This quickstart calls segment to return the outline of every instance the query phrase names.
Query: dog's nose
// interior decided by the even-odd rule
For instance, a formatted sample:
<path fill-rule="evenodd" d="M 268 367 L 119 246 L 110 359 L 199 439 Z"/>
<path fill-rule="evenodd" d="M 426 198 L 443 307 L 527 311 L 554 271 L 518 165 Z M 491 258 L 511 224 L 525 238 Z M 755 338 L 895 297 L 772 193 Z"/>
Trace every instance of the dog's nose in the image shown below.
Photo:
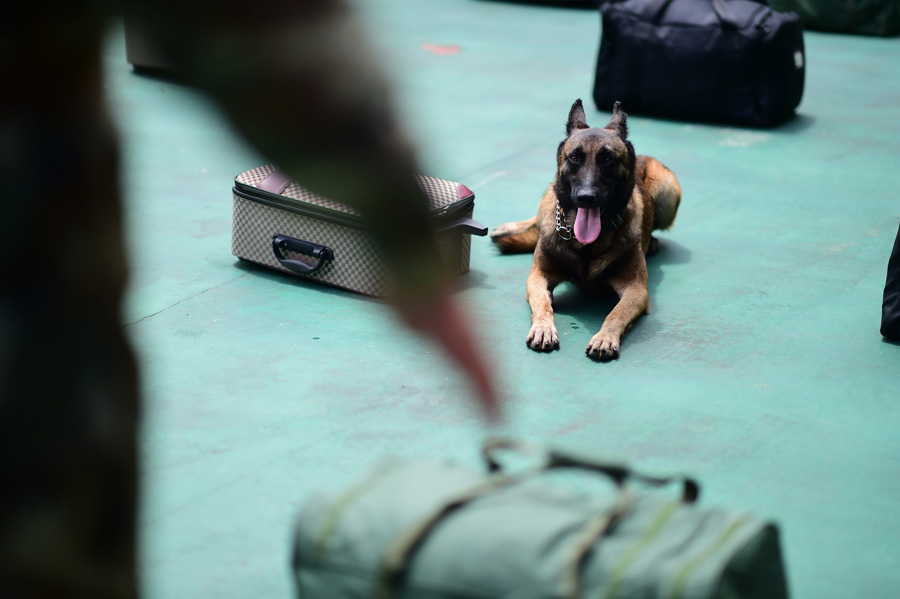
<path fill-rule="evenodd" d="M 588 207 L 596 204 L 598 196 L 596 189 L 584 188 L 580 188 L 575 190 L 573 199 L 576 205 L 582 207 Z"/>

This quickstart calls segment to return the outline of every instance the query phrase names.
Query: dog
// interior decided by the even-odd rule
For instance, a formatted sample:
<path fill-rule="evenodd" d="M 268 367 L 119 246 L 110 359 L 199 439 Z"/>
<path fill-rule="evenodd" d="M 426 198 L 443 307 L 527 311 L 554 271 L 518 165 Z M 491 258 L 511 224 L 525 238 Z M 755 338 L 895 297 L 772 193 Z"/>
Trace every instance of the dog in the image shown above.
<path fill-rule="evenodd" d="M 526 339 L 527 346 L 536 351 L 549 352 L 559 348 L 559 336 L 553 320 L 552 294 L 555 286 L 569 280 L 587 292 L 600 292 L 612 288 L 620 299 L 588 344 L 585 353 L 594 360 L 606 361 L 618 358 L 622 336 L 640 316 L 649 312 L 648 277 L 645 257 L 658 251 L 659 243 L 651 231 L 667 229 L 673 224 L 681 201 L 682 190 L 673 173 L 655 158 L 636 154 L 627 137 L 627 117 L 619 101 L 615 103 L 611 119 L 605 128 L 588 127 L 581 99 L 571 106 L 566 125 L 566 137 L 558 146 L 556 176 L 540 202 L 536 216 L 528 220 L 503 224 L 491 232 L 491 239 L 503 253 L 534 252 L 533 264 L 526 283 L 527 297 L 532 313 L 532 324 Z"/>

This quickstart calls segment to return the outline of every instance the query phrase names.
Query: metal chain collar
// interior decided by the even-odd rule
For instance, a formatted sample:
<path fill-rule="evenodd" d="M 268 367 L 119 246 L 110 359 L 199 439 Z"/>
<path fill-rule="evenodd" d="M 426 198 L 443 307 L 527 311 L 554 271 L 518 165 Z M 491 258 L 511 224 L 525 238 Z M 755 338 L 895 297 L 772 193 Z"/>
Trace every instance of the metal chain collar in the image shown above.
<path fill-rule="evenodd" d="M 556 229 L 560 238 L 567 241 L 572 239 L 572 228 L 564 218 L 561 213 L 561 208 L 558 200 L 557 202 L 556 215 Z M 563 236 L 564 233 L 569 236 Z"/>

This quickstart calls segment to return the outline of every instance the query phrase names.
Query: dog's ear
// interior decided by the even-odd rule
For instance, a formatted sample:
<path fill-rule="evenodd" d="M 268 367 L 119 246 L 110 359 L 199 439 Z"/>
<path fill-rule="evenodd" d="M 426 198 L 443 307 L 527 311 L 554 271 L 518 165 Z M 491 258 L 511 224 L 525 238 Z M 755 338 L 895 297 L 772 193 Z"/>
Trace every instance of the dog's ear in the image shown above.
<path fill-rule="evenodd" d="M 586 118 L 581 99 L 577 99 L 572 106 L 569 113 L 566 128 L 566 136 L 570 135 L 574 129 L 585 129 L 589 128 L 586 122 Z"/>
<path fill-rule="evenodd" d="M 621 107 L 621 102 L 617 101 L 614 104 L 612 117 L 605 129 L 616 132 L 617 134 L 623 141 L 627 139 L 627 115 Z"/>

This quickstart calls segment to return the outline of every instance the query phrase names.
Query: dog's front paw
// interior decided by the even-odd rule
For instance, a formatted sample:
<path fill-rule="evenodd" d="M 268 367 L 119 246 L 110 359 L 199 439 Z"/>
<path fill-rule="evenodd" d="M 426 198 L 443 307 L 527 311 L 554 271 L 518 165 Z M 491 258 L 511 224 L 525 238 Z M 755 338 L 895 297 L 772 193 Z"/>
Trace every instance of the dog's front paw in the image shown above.
<path fill-rule="evenodd" d="M 616 359 L 619 355 L 620 338 L 617 336 L 601 331 L 592 337 L 585 350 L 586 355 L 594 360 L 605 361 Z"/>
<path fill-rule="evenodd" d="M 527 346 L 536 351 L 548 352 L 559 349 L 559 340 L 557 330 L 554 325 L 534 324 L 531 328 L 526 339 Z"/>

